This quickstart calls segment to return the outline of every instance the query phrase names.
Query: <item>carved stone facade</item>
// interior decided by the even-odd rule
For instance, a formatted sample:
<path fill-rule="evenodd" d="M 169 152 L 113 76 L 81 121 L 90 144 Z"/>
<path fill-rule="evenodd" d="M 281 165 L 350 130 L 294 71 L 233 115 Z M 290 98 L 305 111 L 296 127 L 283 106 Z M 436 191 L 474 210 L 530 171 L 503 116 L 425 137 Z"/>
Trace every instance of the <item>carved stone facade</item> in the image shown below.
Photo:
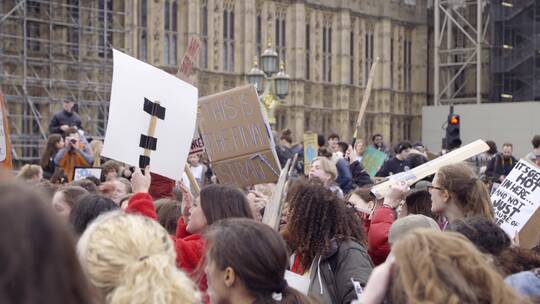
<path fill-rule="evenodd" d="M 261 55 L 269 38 L 285 64 L 286 72 L 291 76 L 290 93 L 276 110 L 277 129 L 290 128 L 299 142 L 306 130 L 326 135 L 336 131 L 345 141 L 351 139 L 371 65 L 377 56 L 381 58 L 375 75 L 373 89 L 363 124 L 363 138 L 380 132 L 390 144 L 405 139 L 416 141 L 421 138 L 421 111 L 427 100 L 427 50 L 428 32 L 426 1 L 416 1 L 416 5 L 408 5 L 402 0 L 300 1 L 226 0 L 177 1 L 133 0 L 134 26 L 139 28 L 141 10 L 140 3 L 147 3 L 148 38 L 145 60 L 173 72 L 177 62 L 165 59 L 164 47 L 172 48 L 173 42 L 165 43 L 167 29 L 162 18 L 175 4 L 177 8 L 177 41 L 172 51 L 180 58 L 191 35 L 199 35 L 203 43 L 195 78 L 201 96 L 248 83 L 246 75 L 253 65 L 253 57 Z M 140 50 L 141 38 L 135 30 L 132 37 L 134 50 Z M 140 57 L 140 52 L 133 52 Z"/>

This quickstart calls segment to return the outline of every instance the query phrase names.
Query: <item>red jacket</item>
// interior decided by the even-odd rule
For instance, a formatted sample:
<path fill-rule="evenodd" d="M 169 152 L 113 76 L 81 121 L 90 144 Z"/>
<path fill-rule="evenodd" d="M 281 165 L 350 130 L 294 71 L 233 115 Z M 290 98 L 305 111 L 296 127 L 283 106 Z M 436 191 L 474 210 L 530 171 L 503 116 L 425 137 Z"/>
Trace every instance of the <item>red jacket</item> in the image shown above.
<path fill-rule="evenodd" d="M 178 221 L 176 236 L 172 237 L 174 241 L 177 255 L 176 261 L 177 267 L 187 272 L 194 281 L 198 282 L 200 291 L 205 293 L 207 289 L 207 281 L 206 276 L 203 271 L 205 269 L 199 265 L 205 254 L 205 242 L 200 234 L 189 234 L 186 229 L 186 224 L 181 216 Z M 130 198 L 126 212 L 134 213 L 138 213 L 153 219 L 157 221 L 157 216 L 152 198 L 148 193 L 137 193 Z"/>
<path fill-rule="evenodd" d="M 368 253 L 375 265 L 383 264 L 390 252 L 390 246 L 388 242 L 388 235 L 392 224 L 394 220 L 394 214 L 392 209 L 383 206 L 375 208 L 368 231 Z"/>

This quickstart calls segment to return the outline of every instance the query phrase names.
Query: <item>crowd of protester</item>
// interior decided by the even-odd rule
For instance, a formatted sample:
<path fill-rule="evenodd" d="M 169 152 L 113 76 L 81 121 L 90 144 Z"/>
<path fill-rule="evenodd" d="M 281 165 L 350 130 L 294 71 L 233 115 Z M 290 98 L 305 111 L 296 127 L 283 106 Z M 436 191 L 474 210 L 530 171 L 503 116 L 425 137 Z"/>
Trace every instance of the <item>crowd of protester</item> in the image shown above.
<path fill-rule="evenodd" d="M 495 222 L 489 191 L 504 179 L 517 161 L 512 155 L 512 144 L 505 143 L 500 154 L 494 142 L 488 142 L 491 150 L 466 162 L 441 167 L 434 176 L 411 185 L 397 182 L 383 198 L 376 198 L 369 189 L 381 179 L 412 169 L 428 161 L 429 155 L 421 143 L 399 142 L 391 153 L 378 133 L 371 138 L 373 148 L 386 154 L 388 158 L 374 177 L 368 175 L 361 162 L 368 143 L 360 138 L 350 145 L 335 134 L 319 139 L 319 156 L 312 161 L 309 172 L 305 176 L 302 143 L 293 144 L 290 129 L 275 135 L 276 151 L 282 163 L 296 154 L 300 157 L 287 188 L 279 232 L 261 222 L 274 185 L 260 185 L 242 189 L 220 184 L 205 154 L 191 155 L 187 161 L 191 172 L 202 191 L 197 193 L 186 179 L 176 181 L 102 157 L 100 153 L 103 144 L 98 140 L 87 140 L 68 99 L 61 115 L 56 117 L 38 165 L 25 164 L 16 175 L 0 183 L 0 266 L 0 303 L 393 303 L 540 303 L 540 249 L 519 247 L 519 238 L 507 235 Z M 75 178 L 74 170 L 81 167 L 101 168 L 101 177 Z M 533 150 L 527 157 L 540 165 L 540 134 L 532 139 Z"/>

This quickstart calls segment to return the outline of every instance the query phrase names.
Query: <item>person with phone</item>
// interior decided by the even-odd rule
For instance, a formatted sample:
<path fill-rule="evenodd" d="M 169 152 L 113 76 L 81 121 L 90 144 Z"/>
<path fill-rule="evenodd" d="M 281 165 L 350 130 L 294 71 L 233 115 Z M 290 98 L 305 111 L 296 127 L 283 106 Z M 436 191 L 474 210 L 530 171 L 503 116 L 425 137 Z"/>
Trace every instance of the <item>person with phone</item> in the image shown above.
<path fill-rule="evenodd" d="M 54 161 L 56 165 L 64 169 L 68 182 L 72 182 L 75 167 L 90 167 L 93 162 L 93 158 L 86 141 L 76 128 L 72 128 L 68 130 L 65 140 L 65 146 L 55 155 Z"/>

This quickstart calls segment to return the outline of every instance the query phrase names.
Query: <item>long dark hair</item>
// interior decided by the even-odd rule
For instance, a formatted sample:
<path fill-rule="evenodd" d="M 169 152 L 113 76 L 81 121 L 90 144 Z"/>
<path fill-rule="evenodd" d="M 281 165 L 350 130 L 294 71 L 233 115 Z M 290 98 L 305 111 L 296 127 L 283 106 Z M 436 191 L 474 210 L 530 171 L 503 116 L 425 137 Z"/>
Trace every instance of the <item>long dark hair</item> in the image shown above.
<path fill-rule="evenodd" d="M 87 194 L 78 199 L 72 207 L 69 217 L 69 221 L 77 234 L 80 235 L 84 232 L 89 224 L 100 215 L 109 211 L 118 209 L 120 207 L 109 198 L 96 194 Z"/>
<path fill-rule="evenodd" d="M 301 263 L 304 269 L 309 268 L 312 262 L 317 255 L 322 255 L 328 250 L 332 240 L 340 242 L 348 239 L 352 239 L 361 244 L 365 244 L 365 236 L 361 220 L 350 210 L 346 207 L 345 203 L 330 190 L 326 188 L 318 181 L 313 181 L 297 180 L 291 187 L 288 199 L 290 213 L 287 226 L 287 230 L 289 235 L 288 239 L 296 249 L 299 255 Z"/>
<path fill-rule="evenodd" d="M 272 297 L 272 293 L 282 293 L 282 300 L 278 303 L 291 304 L 311 303 L 309 299 L 287 285 L 284 279 L 284 274 L 289 265 L 287 248 L 285 242 L 278 233 L 265 224 L 249 219 L 236 218 L 223 220 L 216 223 L 206 232 L 205 237 L 208 243 L 207 259 L 222 271 L 229 267 L 233 269 L 236 275 L 241 281 L 250 295 L 256 298 L 255 303 L 275 303 Z"/>
<path fill-rule="evenodd" d="M 21 185 L 10 183 L 1 183 L 0 188 L 0 229 L 1 233 L 0 240 L 0 303 L 93 303 L 90 285 L 83 272 L 76 255 L 75 248 L 75 242 L 73 236 L 40 195 Z"/>
<path fill-rule="evenodd" d="M 203 188 L 200 194 L 201 207 L 209 225 L 222 219 L 234 217 L 243 217 L 253 219 L 253 215 L 249 203 L 245 194 L 238 189 L 227 185 L 214 184 Z"/>
<path fill-rule="evenodd" d="M 58 151 L 59 150 L 55 147 L 57 143 L 62 140 L 62 136 L 59 134 L 52 134 L 48 137 L 45 149 L 43 153 L 40 162 L 40 167 L 45 168 L 50 165 L 49 164 L 50 160 Z"/>

